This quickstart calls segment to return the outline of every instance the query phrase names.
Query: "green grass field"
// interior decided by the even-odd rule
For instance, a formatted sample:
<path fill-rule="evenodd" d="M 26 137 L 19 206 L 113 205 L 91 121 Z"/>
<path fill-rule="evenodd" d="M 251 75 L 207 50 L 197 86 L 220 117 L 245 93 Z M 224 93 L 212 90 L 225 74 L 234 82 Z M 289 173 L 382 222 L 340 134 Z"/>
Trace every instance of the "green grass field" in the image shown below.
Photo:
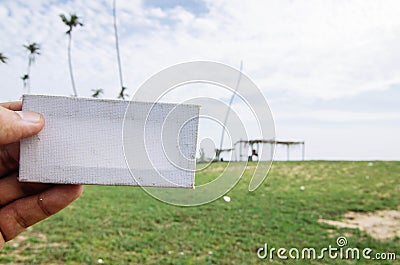
<path fill-rule="evenodd" d="M 336 245 L 337 236 L 347 236 L 348 247 L 371 248 L 375 252 L 397 252 L 397 261 L 383 262 L 330 259 L 319 260 L 285 261 L 274 258 L 273 264 L 400 264 L 400 238 L 384 241 L 378 241 L 358 229 L 340 228 L 316 222 L 320 218 L 338 220 L 348 211 L 368 212 L 384 209 L 400 209 L 400 162 L 384 162 L 374 161 L 372 166 L 368 166 L 368 162 L 341 162 L 308 161 L 304 162 L 275 162 L 265 182 L 254 193 L 247 190 L 252 170 L 254 164 L 250 164 L 244 176 L 235 188 L 228 193 L 232 200 L 228 203 L 221 199 L 200 207 L 177 207 L 160 202 L 146 194 L 141 188 L 131 187 L 109 187 L 87 186 L 82 197 L 66 210 L 26 231 L 20 238 L 9 243 L 0 253 L 0 263 L 29 264 L 97 264 L 100 258 L 107 264 L 270 264 L 271 260 L 260 260 L 255 252 L 267 242 L 270 247 L 297 248 L 311 247 L 318 249 Z M 214 178 L 224 167 L 224 163 L 216 163 L 196 177 L 203 181 Z M 304 186 L 305 190 L 301 191 L 299 186 Z"/>

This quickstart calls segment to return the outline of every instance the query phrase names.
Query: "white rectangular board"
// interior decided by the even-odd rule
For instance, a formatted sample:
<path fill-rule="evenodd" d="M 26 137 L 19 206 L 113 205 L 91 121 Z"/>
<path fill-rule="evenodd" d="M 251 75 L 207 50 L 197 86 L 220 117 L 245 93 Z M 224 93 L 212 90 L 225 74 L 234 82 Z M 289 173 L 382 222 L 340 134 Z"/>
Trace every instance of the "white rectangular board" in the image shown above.
<path fill-rule="evenodd" d="M 198 105 L 134 102 L 124 101 L 36 95 L 24 95 L 22 109 L 41 113 L 45 121 L 45 126 L 37 135 L 21 140 L 20 145 L 20 161 L 19 182 L 32 182 L 64 184 L 90 184 L 194 188 L 195 159 L 197 139 L 199 109 Z"/>

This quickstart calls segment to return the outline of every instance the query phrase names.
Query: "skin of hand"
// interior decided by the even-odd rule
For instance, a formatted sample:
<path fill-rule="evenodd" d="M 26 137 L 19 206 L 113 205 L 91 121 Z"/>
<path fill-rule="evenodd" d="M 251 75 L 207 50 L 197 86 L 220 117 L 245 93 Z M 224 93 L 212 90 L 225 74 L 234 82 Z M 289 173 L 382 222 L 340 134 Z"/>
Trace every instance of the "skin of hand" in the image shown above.
<path fill-rule="evenodd" d="M 58 212 L 67 206 L 81 195 L 83 191 L 83 187 L 79 185 L 57 185 L 33 183 L 20 183 L 18 180 L 19 158 L 19 140 L 36 134 L 44 127 L 44 118 L 38 113 L 27 111 L 21 111 L 22 102 L 10 102 L 8 103 L 0 103 L 0 249 L 4 247 L 5 242 L 11 240 L 28 227 Z"/>

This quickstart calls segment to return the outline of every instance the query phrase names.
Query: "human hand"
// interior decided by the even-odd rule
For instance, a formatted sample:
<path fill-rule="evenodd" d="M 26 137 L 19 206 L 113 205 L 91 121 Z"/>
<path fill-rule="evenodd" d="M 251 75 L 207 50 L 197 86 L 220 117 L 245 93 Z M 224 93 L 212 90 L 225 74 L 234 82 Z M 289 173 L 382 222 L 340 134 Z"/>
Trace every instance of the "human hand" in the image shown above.
<path fill-rule="evenodd" d="M 19 140 L 23 138 L 31 136 L 39 132 L 44 127 L 44 118 L 39 114 L 28 111 L 21 111 L 22 102 L 11 102 L 9 103 L 0 103 L 0 249 L 4 246 L 5 242 L 11 240 L 28 227 L 50 216 L 63 209 L 81 195 L 83 188 L 79 185 L 55 185 L 32 183 L 20 183 L 18 180 L 19 154 Z"/>

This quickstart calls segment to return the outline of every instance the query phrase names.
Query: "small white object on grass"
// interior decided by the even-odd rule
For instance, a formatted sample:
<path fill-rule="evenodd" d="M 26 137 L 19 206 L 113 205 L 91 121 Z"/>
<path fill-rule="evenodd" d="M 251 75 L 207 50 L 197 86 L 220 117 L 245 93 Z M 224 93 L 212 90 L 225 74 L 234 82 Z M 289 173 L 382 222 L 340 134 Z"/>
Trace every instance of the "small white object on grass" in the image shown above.
<path fill-rule="evenodd" d="M 305 190 L 305 187 L 304 186 L 300 186 L 300 190 L 303 191 Z"/>
<path fill-rule="evenodd" d="M 230 202 L 231 200 L 232 199 L 228 196 L 224 196 L 223 198 L 225 202 Z"/>
<path fill-rule="evenodd" d="M 104 263 L 103 258 L 102 260 L 101 258 L 97 260 L 98 265 L 99 264 L 103 264 Z"/>
<path fill-rule="evenodd" d="M 374 163 L 370 162 L 369 161 L 368 166 L 373 166 L 373 164 Z"/>

